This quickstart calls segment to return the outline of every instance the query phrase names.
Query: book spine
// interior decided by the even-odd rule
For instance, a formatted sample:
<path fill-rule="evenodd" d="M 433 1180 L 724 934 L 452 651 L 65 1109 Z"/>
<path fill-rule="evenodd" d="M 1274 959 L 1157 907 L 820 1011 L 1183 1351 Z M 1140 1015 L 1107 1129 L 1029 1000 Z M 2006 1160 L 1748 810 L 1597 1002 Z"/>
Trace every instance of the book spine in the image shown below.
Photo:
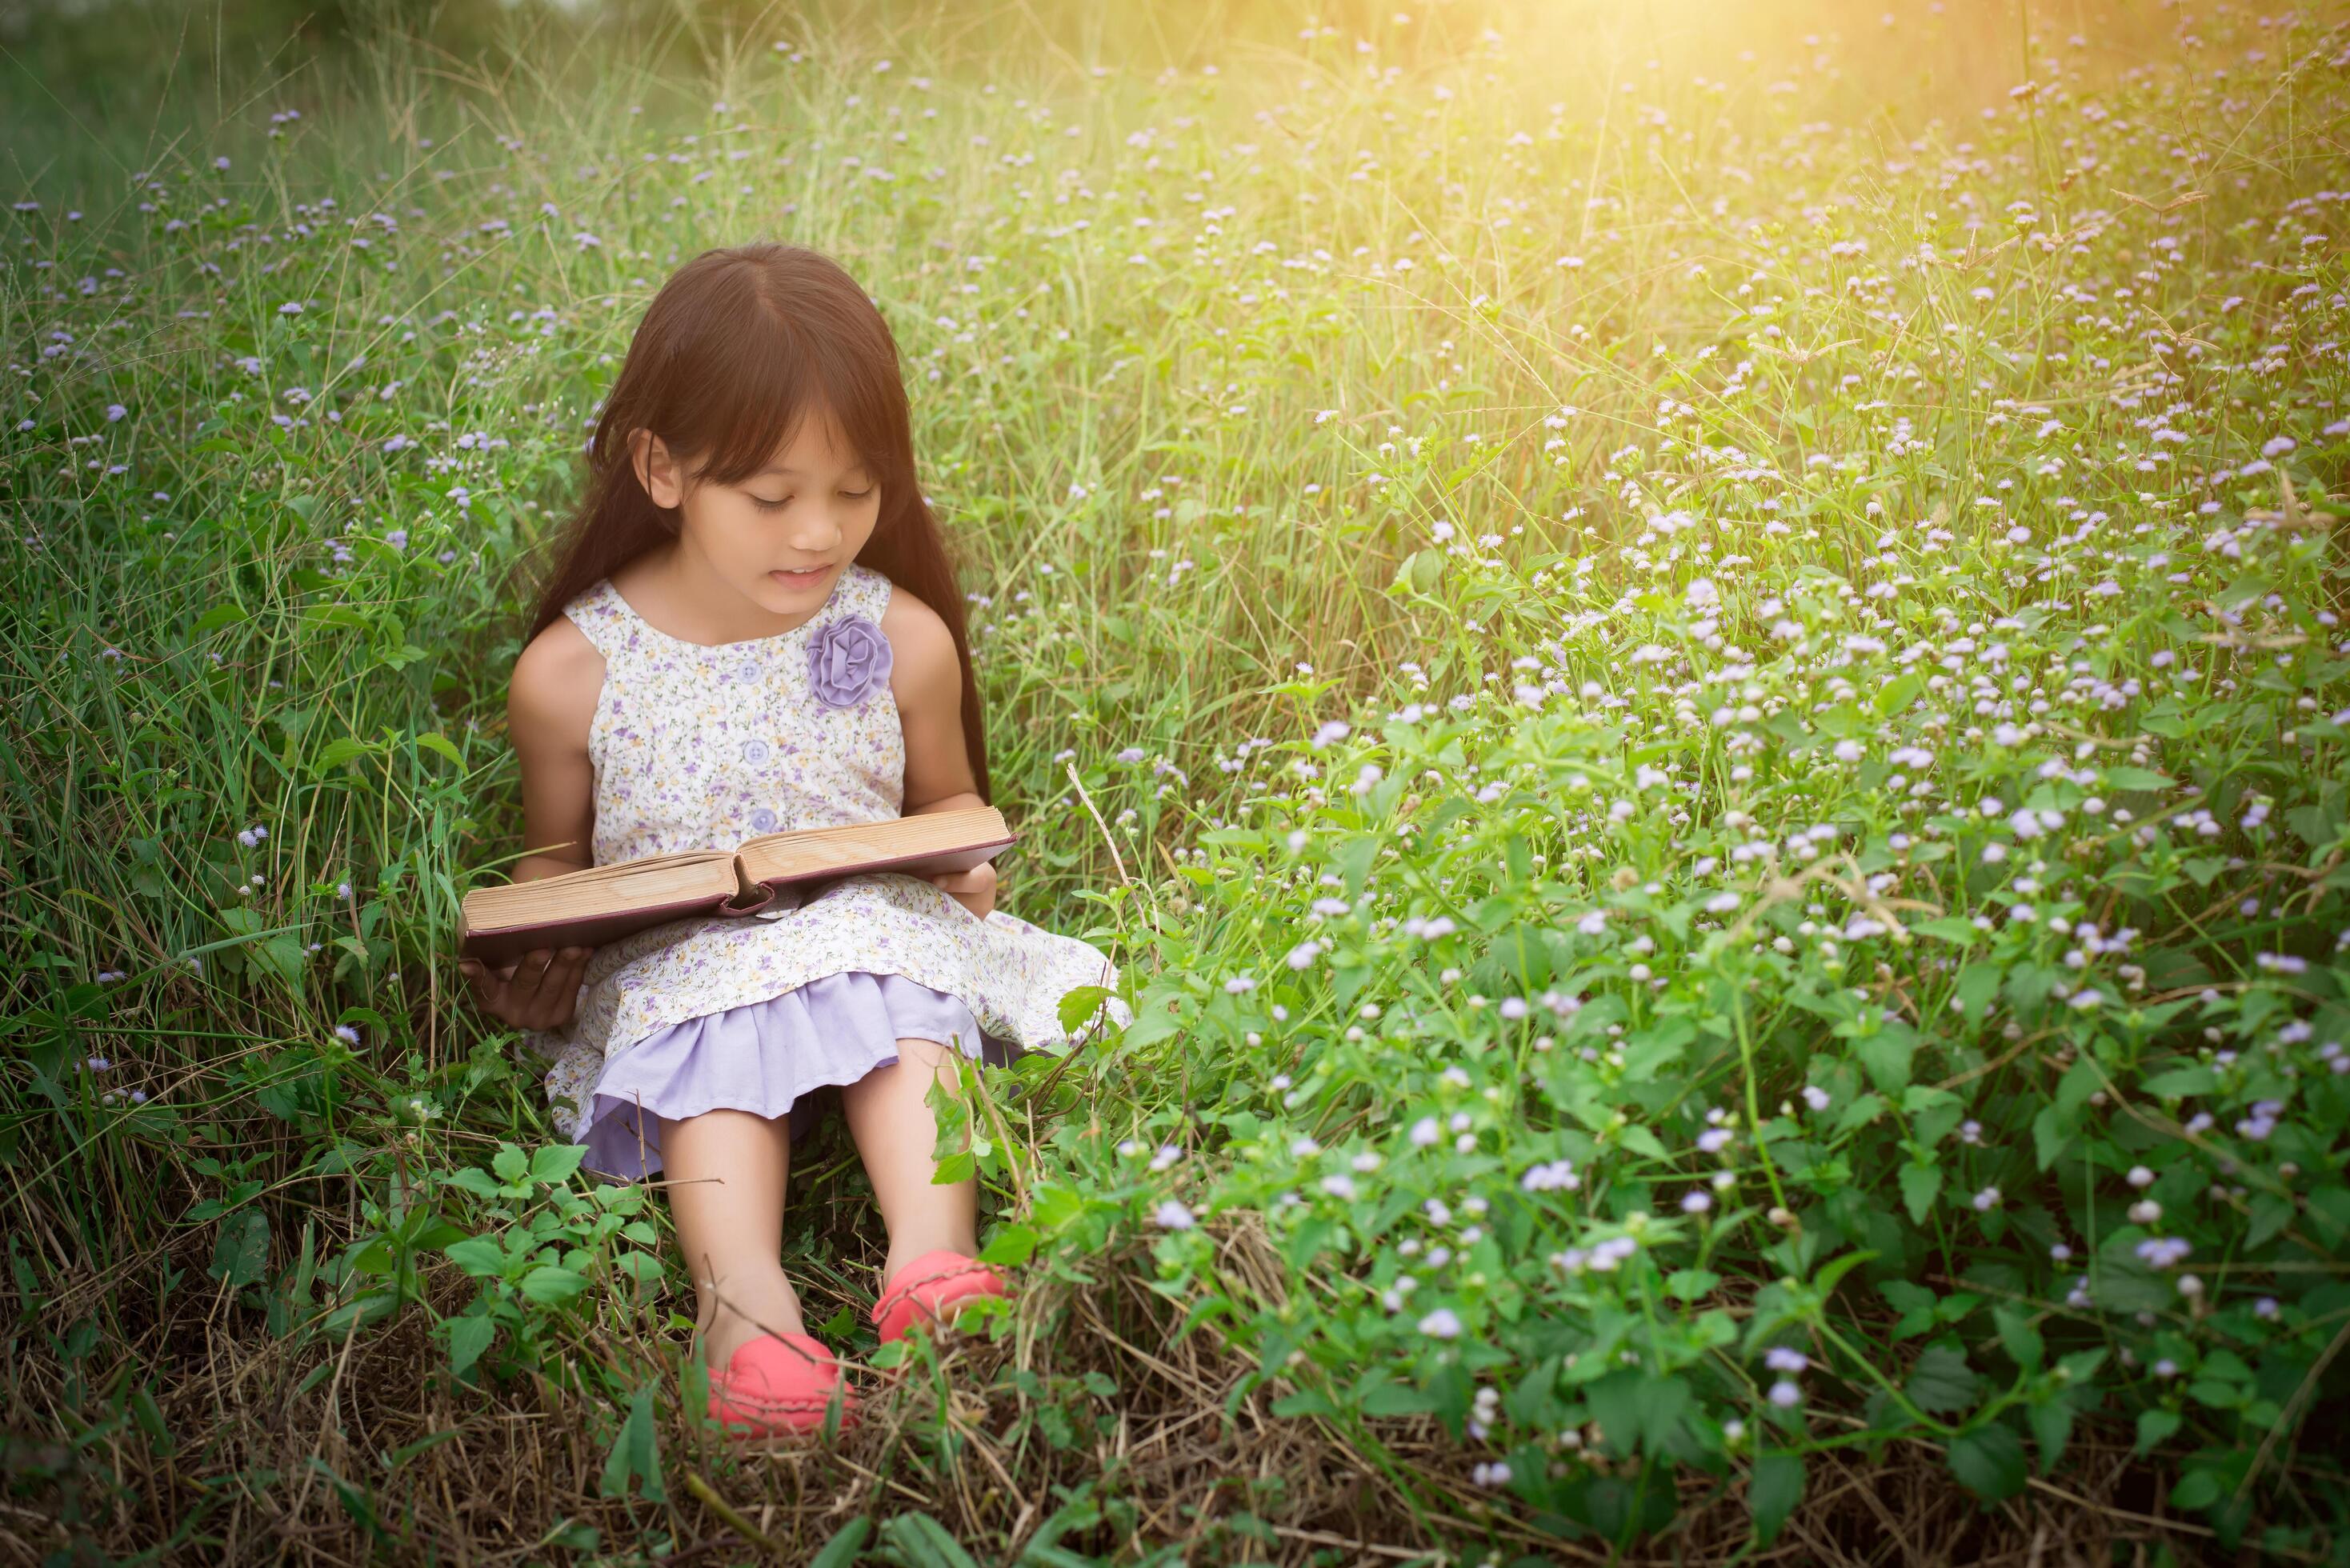
<path fill-rule="evenodd" d="M 738 853 L 731 861 L 738 884 L 735 894 L 723 901 L 715 911 L 718 915 L 732 918 L 749 917 L 766 908 L 775 898 L 775 888 L 752 879 L 742 857 Z"/>

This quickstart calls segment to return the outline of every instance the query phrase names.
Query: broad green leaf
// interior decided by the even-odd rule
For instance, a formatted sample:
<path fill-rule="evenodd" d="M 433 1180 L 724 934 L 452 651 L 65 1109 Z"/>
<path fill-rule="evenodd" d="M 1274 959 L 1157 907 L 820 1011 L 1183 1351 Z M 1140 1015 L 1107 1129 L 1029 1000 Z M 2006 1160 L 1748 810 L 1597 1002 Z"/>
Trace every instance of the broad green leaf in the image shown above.
<path fill-rule="evenodd" d="M 446 1324 L 452 1375 L 463 1376 L 479 1359 L 494 1339 L 496 1329 L 495 1322 L 485 1314 L 450 1319 Z"/>
<path fill-rule="evenodd" d="M 1922 1351 L 1903 1390 L 1918 1407 L 1938 1415 L 1963 1411 L 1974 1403 L 1981 1380 L 1969 1367 L 1962 1353 L 1946 1345 L 1935 1345 Z"/>
<path fill-rule="evenodd" d="M 554 1305 L 571 1300 L 585 1290 L 588 1282 L 583 1275 L 557 1265 L 546 1264 L 534 1269 L 523 1279 L 520 1288 L 525 1297 L 542 1304 Z"/>
<path fill-rule="evenodd" d="M 1776 1536 L 1803 1494 L 1805 1467 L 1800 1455 L 1784 1452 L 1760 1453 L 1754 1460 L 1749 1485 L 1749 1503 L 1757 1543 L 1767 1547 Z"/>
<path fill-rule="evenodd" d="M 579 1168 L 587 1151 L 585 1146 L 575 1144 L 545 1145 L 532 1153 L 529 1167 L 529 1176 L 535 1182 L 552 1185 L 567 1181 Z"/>
<path fill-rule="evenodd" d="M 1938 1165 L 1908 1163 L 1901 1167 L 1898 1179 L 1905 1205 L 1913 1223 L 1923 1224 L 1944 1182 L 1944 1174 Z"/>
<path fill-rule="evenodd" d="M 1966 1488 L 1987 1501 L 2002 1500 L 2022 1490 L 2027 1480 L 2027 1465 L 2021 1438 L 2011 1428 L 1993 1422 L 1954 1438 L 1949 1448 L 1949 1466 Z"/>

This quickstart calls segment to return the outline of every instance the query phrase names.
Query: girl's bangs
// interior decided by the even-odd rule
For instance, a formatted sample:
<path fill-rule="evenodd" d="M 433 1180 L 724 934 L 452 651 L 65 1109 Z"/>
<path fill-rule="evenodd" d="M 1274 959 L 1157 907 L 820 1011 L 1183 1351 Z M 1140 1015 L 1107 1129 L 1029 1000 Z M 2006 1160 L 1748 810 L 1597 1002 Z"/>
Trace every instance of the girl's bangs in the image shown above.
<path fill-rule="evenodd" d="M 849 448 L 879 478 L 893 470 L 887 389 L 860 374 L 853 355 L 827 352 L 822 337 L 791 329 L 769 310 L 755 306 L 744 313 L 750 319 L 726 330 L 715 371 L 702 391 L 723 409 L 702 477 L 723 483 L 736 483 L 762 471 L 798 433 L 803 422 L 830 411 Z"/>

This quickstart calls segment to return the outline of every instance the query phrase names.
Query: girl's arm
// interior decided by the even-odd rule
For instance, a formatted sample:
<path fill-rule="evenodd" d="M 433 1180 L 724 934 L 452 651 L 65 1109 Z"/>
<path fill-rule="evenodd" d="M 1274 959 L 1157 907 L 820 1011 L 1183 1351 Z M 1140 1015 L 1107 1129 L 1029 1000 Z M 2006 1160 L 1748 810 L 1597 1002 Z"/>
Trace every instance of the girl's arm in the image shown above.
<path fill-rule="evenodd" d="M 602 657 L 574 623 L 560 617 L 527 646 L 516 662 L 509 689 L 508 731 L 519 760 L 525 816 L 524 857 L 515 865 L 515 880 L 536 879 L 590 867 L 593 863 L 594 777 L 587 742 L 604 674 Z"/>
<path fill-rule="evenodd" d="M 910 815 L 983 805 L 966 749 L 961 713 L 962 671 L 950 631 L 932 607 L 901 589 L 894 589 L 881 624 L 891 649 L 891 689 L 899 714 L 905 753 L 903 815 Z M 966 872 L 945 874 L 931 878 L 983 919 L 993 909 L 996 875 L 992 864 L 983 864 Z"/>
<path fill-rule="evenodd" d="M 509 690 L 508 729 L 520 763 L 525 812 L 525 855 L 515 866 L 515 881 L 537 879 L 587 867 L 593 863 L 594 794 L 588 737 L 603 678 L 602 657 L 568 618 L 559 618 L 531 642 L 517 660 Z M 484 1010 L 515 1028 L 549 1030 L 567 1024 L 576 1009 L 577 990 L 590 948 L 538 949 L 495 971 L 470 959 L 460 965 Z"/>

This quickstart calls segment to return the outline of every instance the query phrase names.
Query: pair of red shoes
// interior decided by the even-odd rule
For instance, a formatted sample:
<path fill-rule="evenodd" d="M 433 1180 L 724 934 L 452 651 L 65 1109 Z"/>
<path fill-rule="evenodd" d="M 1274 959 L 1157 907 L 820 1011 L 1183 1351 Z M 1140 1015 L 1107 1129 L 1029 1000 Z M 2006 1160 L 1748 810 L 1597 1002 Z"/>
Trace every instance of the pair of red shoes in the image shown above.
<path fill-rule="evenodd" d="M 712 1372 L 709 1416 L 730 1428 L 749 1427 L 748 1437 L 764 1437 L 820 1430 L 834 1397 L 841 1400 L 841 1431 L 854 1428 L 858 1403 L 848 1386 L 844 1366 L 831 1351 L 808 1334 L 763 1334 L 736 1349 L 723 1370 Z M 916 1321 L 951 1321 L 951 1310 L 963 1302 L 983 1296 L 1007 1297 L 1006 1282 L 992 1269 L 958 1251 L 936 1250 L 912 1261 L 892 1279 L 868 1315 L 883 1345 L 901 1339 Z"/>

